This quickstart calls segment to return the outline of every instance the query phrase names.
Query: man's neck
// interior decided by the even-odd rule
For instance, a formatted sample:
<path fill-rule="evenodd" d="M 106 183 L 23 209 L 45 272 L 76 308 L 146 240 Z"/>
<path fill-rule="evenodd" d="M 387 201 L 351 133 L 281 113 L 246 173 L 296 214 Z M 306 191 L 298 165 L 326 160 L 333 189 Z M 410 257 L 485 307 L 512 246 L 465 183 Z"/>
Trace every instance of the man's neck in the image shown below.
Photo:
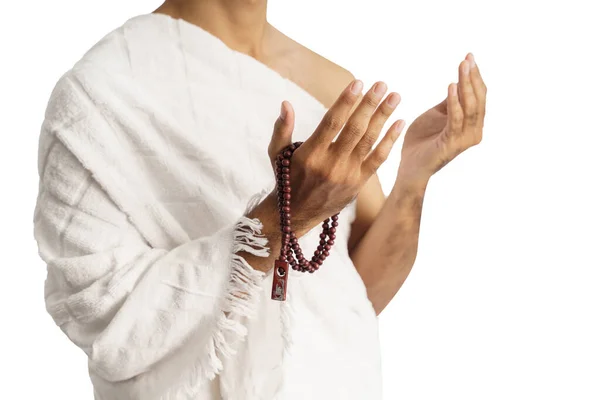
<path fill-rule="evenodd" d="M 181 18 L 202 28 L 222 40 L 228 47 L 256 58 L 261 59 L 266 57 L 265 53 L 266 45 L 271 27 L 266 20 L 267 6 L 267 0 L 167 0 L 153 12 L 166 14 L 176 18 Z"/>

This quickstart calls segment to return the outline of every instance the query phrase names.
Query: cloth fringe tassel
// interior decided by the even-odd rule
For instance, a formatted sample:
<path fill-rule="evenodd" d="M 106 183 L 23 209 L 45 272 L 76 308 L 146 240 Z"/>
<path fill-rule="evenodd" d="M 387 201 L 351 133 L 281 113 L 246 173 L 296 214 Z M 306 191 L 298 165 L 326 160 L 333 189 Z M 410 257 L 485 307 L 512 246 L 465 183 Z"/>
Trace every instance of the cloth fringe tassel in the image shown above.
<path fill-rule="evenodd" d="M 223 361 L 235 355 L 235 345 L 244 339 L 247 334 L 247 327 L 239 320 L 255 317 L 255 304 L 262 289 L 261 284 L 266 274 L 251 267 L 245 259 L 235 253 L 243 251 L 265 258 L 269 255 L 268 239 L 261 234 L 263 226 L 260 220 L 246 217 L 264 198 L 270 190 L 264 189 L 251 197 L 243 216 L 237 221 L 233 234 L 233 242 L 231 264 L 231 275 L 225 295 L 220 306 L 222 312 L 216 321 L 216 325 L 203 353 L 198 359 L 187 380 L 175 392 L 168 395 L 165 399 L 192 399 L 198 389 L 198 385 L 202 377 L 212 380 L 223 370 Z"/>

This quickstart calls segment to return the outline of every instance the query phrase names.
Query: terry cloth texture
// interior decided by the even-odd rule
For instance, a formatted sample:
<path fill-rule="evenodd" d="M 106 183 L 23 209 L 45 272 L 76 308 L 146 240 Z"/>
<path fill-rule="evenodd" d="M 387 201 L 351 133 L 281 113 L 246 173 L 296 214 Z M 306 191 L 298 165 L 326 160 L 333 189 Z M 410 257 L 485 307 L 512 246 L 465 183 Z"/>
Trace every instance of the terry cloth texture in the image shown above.
<path fill-rule="evenodd" d="M 256 270 L 235 253 L 241 249 L 266 258 L 270 249 L 259 220 L 245 217 L 274 187 L 274 175 L 266 152 L 282 100 L 291 101 L 297 117 L 293 140 L 307 140 L 327 109 L 306 91 L 258 61 L 225 45 L 221 40 L 195 25 L 163 14 L 136 15 L 100 39 L 57 81 L 48 103 L 39 140 L 39 189 L 34 218 L 34 233 L 41 257 L 47 265 L 45 293 L 46 309 L 66 336 L 86 354 L 96 400 L 248 400 L 343 399 L 378 400 L 381 394 L 378 322 L 362 281 L 348 256 L 347 241 L 356 211 L 356 200 L 341 211 L 336 243 L 321 270 L 311 275 L 290 270 L 287 302 L 270 300 L 272 269 L 266 274 Z M 298 240 L 305 251 L 313 251 L 319 241 L 320 225 Z"/>

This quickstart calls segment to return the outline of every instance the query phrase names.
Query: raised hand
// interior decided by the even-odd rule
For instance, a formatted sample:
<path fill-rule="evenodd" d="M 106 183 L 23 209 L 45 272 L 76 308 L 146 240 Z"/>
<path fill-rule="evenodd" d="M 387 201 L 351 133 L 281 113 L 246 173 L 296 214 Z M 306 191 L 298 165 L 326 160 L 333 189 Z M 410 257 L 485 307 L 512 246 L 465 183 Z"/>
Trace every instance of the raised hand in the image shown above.
<path fill-rule="evenodd" d="M 291 180 L 292 195 L 290 207 L 292 211 L 292 225 L 315 226 L 328 217 L 340 211 L 356 197 L 361 188 L 387 158 L 404 125 L 402 120 L 396 121 L 373 150 L 372 146 L 377 140 L 385 123 L 400 101 L 399 94 L 391 92 L 382 103 L 381 101 L 387 89 L 385 83 L 379 81 L 366 93 L 358 105 L 356 105 L 361 96 L 362 82 L 355 80 L 343 91 L 335 103 L 326 113 L 315 131 L 293 154 L 291 162 L 291 173 L 286 177 Z M 272 139 L 267 152 L 275 169 L 277 156 L 282 149 L 292 143 L 292 132 L 294 124 L 294 113 L 290 103 L 284 101 L 280 118 L 276 121 Z"/>
<path fill-rule="evenodd" d="M 447 97 L 440 103 L 419 116 L 408 128 L 405 137 L 401 155 L 401 160 L 396 183 L 401 185 L 407 183 L 425 184 L 431 176 L 468 148 L 481 142 L 484 122 L 487 88 L 483 81 L 478 67 L 475 63 L 473 55 L 469 53 L 459 66 L 459 82 L 449 84 Z"/>

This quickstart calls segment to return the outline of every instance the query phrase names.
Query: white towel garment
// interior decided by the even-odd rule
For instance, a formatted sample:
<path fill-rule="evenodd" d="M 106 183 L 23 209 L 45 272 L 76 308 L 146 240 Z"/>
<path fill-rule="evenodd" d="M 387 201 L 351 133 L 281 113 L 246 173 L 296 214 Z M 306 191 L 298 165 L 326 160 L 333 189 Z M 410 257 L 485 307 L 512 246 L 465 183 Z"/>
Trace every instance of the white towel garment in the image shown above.
<path fill-rule="evenodd" d="M 48 271 L 45 289 L 46 309 L 68 338 L 87 354 L 95 400 L 212 400 L 335 399 L 378 400 L 382 394 L 377 319 L 363 284 L 348 255 L 347 242 L 356 206 L 355 201 L 341 211 L 336 242 L 322 268 L 313 275 L 291 271 L 286 303 L 270 300 L 271 270 L 267 275 L 254 269 L 236 253 L 241 249 L 266 257 L 270 245 L 261 233 L 262 223 L 244 216 L 270 192 L 275 182 L 266 151 L 282 99 L 292 101 L 297 117 L 293 140 L 306 140 L 323 116 L 326 108 L 303 89 L 249 56 L 229 49 L 223 42 L 194 24 L 162 14 L 145 14 L 131 18 L 97 42 L 56 84 L 48 104 L 39 140 L 39 190 L 34 219 L 34 234 Z M 310 252 L 318 245 L 320 225 L 299 239 L 303 250 Z"/>

